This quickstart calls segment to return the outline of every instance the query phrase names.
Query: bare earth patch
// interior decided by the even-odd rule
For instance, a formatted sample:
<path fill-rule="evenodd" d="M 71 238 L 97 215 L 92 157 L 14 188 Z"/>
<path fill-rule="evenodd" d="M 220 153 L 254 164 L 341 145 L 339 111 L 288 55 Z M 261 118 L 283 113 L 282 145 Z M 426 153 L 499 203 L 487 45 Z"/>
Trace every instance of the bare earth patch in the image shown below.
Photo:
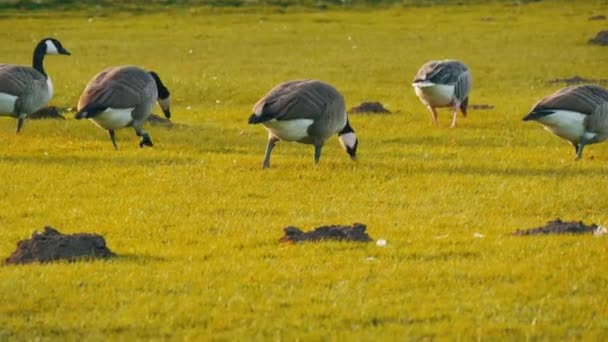
<path fill-rule="evenodd" d="M 541 227 L 521 230 L 517 230 L 513 235 L 520 236 L 536 235 L 559 234 L 585 234 L 604 235 L 606 232 L 606 228 L 595 225 L 597 224 L 586 225 L 581 221 L 576 222 L 576 221 L 565 222 L 558 218 L 553 221 L 549 221 L 546 225 Z"/>
<path fill-rule="evenodd" d="M 48 106 L 50 107 L 46 107 L 42 108 L 35 112 L 28 115 L 27 118 L 36 120 L 37 119 L 56 119 L 65 120 L 65 118 L 61 113 L 62 111 L 58 108 L 54 106 Z"/>
<path fill-rule="evenodd" d="M 591 21 L 598 20 L 606 20 L 606 16 L 604 15 L 593 15 L 595 16 L 591 16 L 587 19 Z"/>
<path fill-rule="evenodd" d="M 564 83 L 569 86 L 574 85 L 586 83 L 604 84 L 608 83 L 608 79 L 589 79 L 581 77 L 582 76 L 575 75 L 575 76 L 568 78 L 558 78 L 547 81 L 547 84 L 551 84 Z"/>
<path fill-rule="evenodd" d="M 468 109 L 475 110 L 491 110 L 495 107 L 493 105 L 489 104 L 470 104 L 469 106 L 468 104 Z"/>
<path fill-rule="evenodd" d="M 604 30 L 597 33 L 597 35 L 593 38 L 591 38 L 588 42 L 589 44 L 605 46 L 606 45 L 608 45 L 608 31 Z"/>
<path fill-rule="evenodd" d="M 364 102 L 359 105 L 360 106 L 353 107 L 347 112 L 351 113 L 362 113 L 385 114 L 390 114 L 391 112 L 383 106 L 380 102 L 374 101 L 370 101 L 368 102 Z"/>
<path fill-rule="evenodd" d="M 97 234 L 91 234 L 83 233 L 68 235 L 64 235 L 52 227 L 46 226 L 43 233 L 33 232 L 31 239 L 19 241 L 16 249 L 9 258 L 5 260 L 5 264 L 24 264 L 36 262 L 42 263 L 60 260 L 77 261 L 75 260 L 89 259 L 108 258 L 116 255 L 108 249 L 104 238 Z"/>
<path fill-rule="evenodd" d="M 366 225 L 359 223 L 355 223 L 351 226 L 343 226 L 339 225 L 321 226 L 314 229 L 313 231 L 305 232 L 296 227 L 290 226 L 284 228 L 285 236 L 280 239 L 279 242 L 288 243 L 297 243 L 307 241 L 316 242 L 330 240 L 362 242 L 369 242 L 373 241 L 365 231 L 366 229 Z"/>

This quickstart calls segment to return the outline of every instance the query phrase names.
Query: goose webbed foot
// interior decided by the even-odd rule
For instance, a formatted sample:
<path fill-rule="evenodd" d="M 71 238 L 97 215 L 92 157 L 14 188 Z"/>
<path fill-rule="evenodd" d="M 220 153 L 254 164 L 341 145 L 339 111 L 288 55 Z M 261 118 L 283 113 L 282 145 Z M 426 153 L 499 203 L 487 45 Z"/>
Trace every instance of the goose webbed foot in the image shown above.
<path fill-rule="evenodd" d="M 145 146 L 143 145 L 151 147 L 153 146 L 153 144 L 148 134 L 149 133 L 143 133 L 142 136 L 142 138 L 139 144 L 140 148 L 142 148 Z"/>

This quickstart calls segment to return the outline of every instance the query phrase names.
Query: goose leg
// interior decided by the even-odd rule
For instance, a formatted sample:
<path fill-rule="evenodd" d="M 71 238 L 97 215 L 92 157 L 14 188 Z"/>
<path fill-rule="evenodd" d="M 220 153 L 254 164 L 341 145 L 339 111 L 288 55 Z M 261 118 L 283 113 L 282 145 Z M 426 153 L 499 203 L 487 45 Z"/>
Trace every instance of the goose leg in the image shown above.
<path fill-rule="evenodd" d="M 263 164 L 263 169 L 265 169 L 270 167 L 270 163 L 269 162 L 271 153 L 276 143 L 279 139 L 269 134 Z"/>
<path fill-rule="evenodd" d="M 319 162 L 321 154 L 322 146 L 323 145 L 315 145 L 314 160 L 315 165 L 317 165 Z"/>
<path fill-rule="evenodd" d="M 586 145 L 587 141 L 584 134 L 583 135 L 578 146 L 578 148 L 576 148 L 576 156 L 575 160 L 580 160 L 582 157 L 583 150 L 585 145 Z"/>
<path fill-rule="evenodd" d="M 435 108 L 430 106 L 427 106 L 427 107 L 431 113 L 433 121 L 435 126 L 438 126 L 438 116 L 437 112 Z"/>
<path fill-rule="evenodd" d="M 109 135 L 113 145 L 116 151 L 117 149 L 118 151 L 118 149 L 115 139 L 115 131 L 113 130 L 109 130 Z"/>
<path fill-rule="evenodd" d="M 453 119 L 450 128 L 454 128 L 456 127 L 456 123 L 458 112 L 459 106 L 461 106 L 457 103 L 455 103 L 453 109 Z"/>
<path fill-rule="evenodd" d="M 19 133 L 23 125 L 25 119 L 27 115 L 28 114 L 22 114 L 18 116 L 17 122 L 16 133 Z"/>
<path fill-rule="evenodd" d="M 140 148 L 143 148 L 144 145 L 152 147 L 154 145 L 153 144 L 148 133 L 144 131 L 137 127 L 134 127 L 136 132 L 137 136 L 142 137 L 142 138 L 139 144 Z"/>

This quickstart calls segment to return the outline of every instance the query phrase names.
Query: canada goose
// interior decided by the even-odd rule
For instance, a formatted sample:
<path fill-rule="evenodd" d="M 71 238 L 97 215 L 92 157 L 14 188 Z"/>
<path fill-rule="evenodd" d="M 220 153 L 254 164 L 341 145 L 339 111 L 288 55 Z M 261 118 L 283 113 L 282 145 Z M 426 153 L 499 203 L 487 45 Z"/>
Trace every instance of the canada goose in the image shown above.
<path fill-rule="evenodd" d="M 580 85 L 563 88 L 536 103 L 530 112 L 524 117 L 523 121 L 535 120 L 542 124 L 546 130 L 568 141 L 574 146 L 576 154 L 575 160 L 579 160 L 582 156 L 585 145 L 602 142 L 608 138 L 608 90 L 596 85 Z"/>
<path fill-rule="evenodd" d="M 141 136 L 140 147 L 153 145 L 148 133 L 141 129 L 148 118 L 157 100 L 165 116 L 170 119 L 170 94 L 156 73 L 152 71 L 147 71 L 135 66 L 118 66 L 108 68 L 96 75 L 87 85 L 78 102 L 78 111 L 74 118 L 79 119 L 86 118 L 91 120 L 101 128 L 108 130 L 114 149 L 118 148 L 115 139 L 115 129 L 131 126 L 135 129 L 137 136 Z"/>
<path fill-rule="evenodd" d="M 314 159 L 316 165 L 319 161 L 324 141 L 334 134 L 338 132 L 340 143 L 353 160 L 356 160 L 356 153 L 358 142 L 354 131 L 350 125 L 346 111 L 343 96 L 332 86 L 317 80 L 295 80 L 279 84 L 257 102 L 253 108 L 253 114 L 249 117 L 248 124 L 256 124 L 261 123 L 269 132 L 263 167 L 268 169 L 271 152 L 278 140 L 295 141 L 306 144 L 311 144 L 315 146 Z"/>
<path fill-rule="evenodd" d="M 56 38 L 45 38 L 40 41 L 34 49 L 32 67 L 8 64 L 0 64 L 0 116 L 9 116 L 17 118 L 17 134 L 21 129 L 24 121 L 27 116 L 39 109 L 51 99 L 53 94 L 53 85 L 50 77 L 46 74 L 43 64 L 44 58 L 46 54 L 58 54 L 71 55 Z"/>
<path fill-rule="evenodd" d="M 420 68 L 415 77 L 413 84 L 416 94 L 427 107 L 431 113 L 435 125 L 438 126 L 438 121 L 436 108 L 445 107 L 452 107 L 453 111 L 453 119 L 450 127 L 453 128 L 456 126 L 457 113 L 459 108 L 465 117 L 467 113 L 468 99 L 472 84 L 472 77 L 466 65 L 459 61 L 453 60 L 428 61 Z"/>

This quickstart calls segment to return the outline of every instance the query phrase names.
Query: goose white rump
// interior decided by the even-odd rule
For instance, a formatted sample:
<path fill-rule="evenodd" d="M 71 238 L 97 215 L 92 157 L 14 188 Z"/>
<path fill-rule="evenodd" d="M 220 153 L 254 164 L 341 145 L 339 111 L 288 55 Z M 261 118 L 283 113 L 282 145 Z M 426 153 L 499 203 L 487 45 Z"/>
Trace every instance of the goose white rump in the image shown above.
<path fill-rule="evenodd" d="M 263 123 L 264 125 L 269 132 L 278 138 L 282 140 L 289 141 L 299 141 L 304 139 L 308 137 L 308 133 L 307 129 L 313 123 L 313 119 L 294 119 L 292 120 L 271 120 Z"/>
<path fill-rule="evenodd" d="M 0 92 L 0 114 L 11 115 L 11 114 L 14 110 L 15 106 L 15 102 L 17 98 L 17 96 L 15 96 L 5 93 Z"/>
<path fill-rule="evenodd" d="M 456 87 L 453 85 L 449 85 L 437 84 L 430 82 L 417 82 L 412 84 L 416 94 L 427 106 L 438 107 L 444 107 L 451 106 L 453 102 L 454 88 Z"/>
<path fill-rule="evenodd" d="M 553 114 L 548 115 L 535 119 L 540 123 L 541 123 L 546 130 L 564 139 L 577 143 L 579 142 L 583 134 L 587 134 L 586 138 L 590 139 L 596 134 L 586 132 L 584 124 L 585 115 L 579 112 L 564 110 L 556 110 Z"/>
<path fill-rule="evenodd" d="M 130 125 L 133 120 L 132 113 L 134 107 L 130 108 L 109 108 L 104 111 L 96 116 L 90 119 L 97 125 L 102 128 L 108 130 L 115 130 Z"/>

